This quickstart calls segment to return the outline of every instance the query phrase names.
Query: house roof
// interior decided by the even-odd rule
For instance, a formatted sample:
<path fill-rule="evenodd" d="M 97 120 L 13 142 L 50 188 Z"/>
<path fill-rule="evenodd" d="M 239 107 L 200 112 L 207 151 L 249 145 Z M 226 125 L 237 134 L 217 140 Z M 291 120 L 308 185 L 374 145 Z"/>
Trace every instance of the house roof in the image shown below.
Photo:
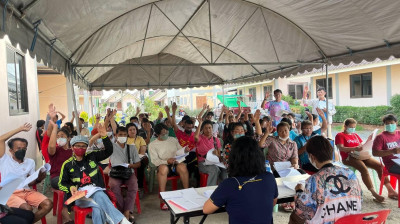
<path fill-rule="evenodd" d="M 373 61 L 377 58 L 384 60 L 391 56 L 400 57 L 400 1 L 394 0 L 369 1 L 361 0 L 326 0 L 322 1 L 306 0 L 301 1 L 289 0 L 145 0 L 138 1 L 122 0 L 109 1 L 105 0 L 69 0 L 9 0 L 7 7 L 13 11 L 12 16 L 6 16 L 5 30 L 14 45 L 19 44 L 22 50 L 31 48 L 34 35 L 34 25 L 40 21 L 38 38 L 31 53 L 41 60 L 60 71 L 71 74 L 75 83 L 91 89 L 181 88 L 231 83 L 252 82 L 295 74 L 321 67 L 322 61 L 336 66 L 340 64 L 359 63 L 363 60 Z"/>

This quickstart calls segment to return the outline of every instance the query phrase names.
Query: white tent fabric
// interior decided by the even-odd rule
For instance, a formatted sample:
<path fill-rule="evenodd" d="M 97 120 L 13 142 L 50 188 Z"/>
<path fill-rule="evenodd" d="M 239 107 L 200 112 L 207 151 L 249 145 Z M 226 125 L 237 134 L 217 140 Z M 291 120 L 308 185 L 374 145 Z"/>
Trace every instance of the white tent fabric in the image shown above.
<path fill-rule="evenodd" d="M 9 6 L 14 13 L 7 13 L 5 30 L 14 44 L 19 43 L 23 49 L 28 49 L 33 38 L 32 23 L 41 19 L 40 34 L 33 53 L 46 62 L 50 63 L 49 40 L 56 39 L 50 65 L 68 73 L 71 64 L 81 66 L 77 68 L 76 83 L 98 89 L 129 88 L 168 88 L 210 85 L 233 82 L 249 82 L 275 78 L 306 71 L 321 66 L 313 64 L 300 64 L 304 62 L 320 62 L 324 60 L 333 65 L 375 60 L 376 58 L 385 59 L 391 56 L 399 57 L 400 41 L 400 0 L 326 0 L 322 1 L 304 0 L 166 0 L 159 1 L 149 0 L 84 0 L 9 0 Z M 24 14 L 25 24 L 16 16 Z M 146 64 L 166 64 L 172 66 L 151 66 Z M 85 67 L 81 65 L 99 65 Z M 173 66 L 178 64 L 186 66 Z"/>

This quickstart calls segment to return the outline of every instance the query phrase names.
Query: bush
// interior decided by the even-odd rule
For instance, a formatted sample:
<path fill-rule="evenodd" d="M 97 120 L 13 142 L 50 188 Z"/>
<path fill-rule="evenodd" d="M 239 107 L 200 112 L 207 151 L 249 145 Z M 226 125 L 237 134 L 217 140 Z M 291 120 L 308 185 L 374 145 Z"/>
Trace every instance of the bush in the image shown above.
<path fill-rule="evenodd" d="M 393 112 L 393 108 L 389 106 L 383 106 L 363 107 L 341 106 L 336 106 L 336 113 L 333 117 L 333 122 L 339 123 L 343 123 L 345 119 L 350 118 L 354 118 L 358 123 L 363 124 L 377 125 L 381 125 L 381 117 L 386 114 Z"/>
<path fill-rule="evenodd" d="M 285 101 L 290 105 L 294 105 L 295 101 L 292 97 L 293 96 L 287 95 L 282 95 L 282 98 L 281 99 Z"/>
<path fill-rule="evenodd" d="M 391 106 L 394 108 L 395 108 L 396 111 L 399 111 L 400 109 L 400 95 L 398 94 L 397 94 L 393 96 L 392 97 L 390 101 Z"/>

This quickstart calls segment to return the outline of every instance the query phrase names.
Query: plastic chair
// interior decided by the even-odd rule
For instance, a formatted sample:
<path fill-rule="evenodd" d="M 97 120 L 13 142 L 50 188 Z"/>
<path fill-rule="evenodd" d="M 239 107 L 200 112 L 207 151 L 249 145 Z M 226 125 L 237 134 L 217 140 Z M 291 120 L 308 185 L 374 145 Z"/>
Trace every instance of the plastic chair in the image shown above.
<path fill-rule="evenodd" d="M 400 177 L 400 174 L 390 174 L 389 172 L 383 164 L 381 159 L 380 158 L 381 167 L 382 165 L 383 172 L 380 185 L 379 191 L 379 195 L 383 194 L 382 193 L 384 182 L 385 177 L 390 176 L 390 183 L 393 188 L 396 189 L 396 178 L 399 179 L 398 177 Z"/>
<path fill-rule="evenodd" d="M 387 209 L 388 210 L 383 210 L 375 212 L 349 215 L 338 219 L 335 223 L 336 224 L 346 224 L 350 223 L 365 224 L 380 224 L 385 223 L 388 216 L 391 210 Z"/>
<path fill-rule="evenodd" d="M 52 188 L 53 194 L 53 216 L 56 216 L 57 214 L 57 224 L 62 224 L 62 214 L 64 195 L 65 193 L 62 191 L 55 189 Z"/>
<path fill-rule="evenodd" d="M 200 176 L 200 187 L 205 187 L 207 186 L 207 182 L 208 178 L 209 175 L 206 173 L 199 172 Z"/>

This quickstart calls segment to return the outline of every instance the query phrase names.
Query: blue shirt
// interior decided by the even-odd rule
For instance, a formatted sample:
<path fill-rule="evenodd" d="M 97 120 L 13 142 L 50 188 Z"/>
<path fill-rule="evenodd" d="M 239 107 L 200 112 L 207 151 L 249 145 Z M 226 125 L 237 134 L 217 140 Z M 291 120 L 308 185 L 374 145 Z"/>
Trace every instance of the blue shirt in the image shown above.
<path fill-rule="evenodd" d="M 250 224 L 273 223 L 273 218 L 272 214 L 273 208 L 273 200 L 278 197 L 278 191 L 276 182 L 273 174 L 267 172 L 256 176 L 255 180 L 261 179 L 260 181 L 250 182 L 243 185 L 243 183 L 253 177 L 236 177 L 236 179 L 232 177 L 224 180 L 216 189 L 210 198 L 216 207 L 221 207 L 225 206 L 229 217 L 229 224 L 244 224 L 242 223 Z M 239 190 L 239 185 L 237 181 L 238 180 L 242 186 L 242 190 Z"/>
<path fill-rule="evenodd" d="M 301 134 L 296 137 L 293 141 L 297 144 L 297 148 L 299 149 L 303 147 L 310 138 L 316 135 L 321 135 L 321 129 L 319 129 L 317 130 L 312 132 L 311 136 L 305 136 Z M 310 163 L 308 156 L 308 153 L 305 151 L 304 153 L 297 155 L 299 156 L 300 164 L 305 164 Z"/>
<path fill-rule="evenodd" d="M 292 130 L 289 132 L 289 137 L 292 141 L 293 140 L 298 136 L 297 133 Z M 278 136 L 278 134 L 276 130 L 273 134 L 273 136 Z"/>
<path fill-rule="evenodd" d="M 61 128 L 62 120 L 60 119 L 56 121 L 57 126 L 58 124 L 58 129 L 60 129 Z"/>

